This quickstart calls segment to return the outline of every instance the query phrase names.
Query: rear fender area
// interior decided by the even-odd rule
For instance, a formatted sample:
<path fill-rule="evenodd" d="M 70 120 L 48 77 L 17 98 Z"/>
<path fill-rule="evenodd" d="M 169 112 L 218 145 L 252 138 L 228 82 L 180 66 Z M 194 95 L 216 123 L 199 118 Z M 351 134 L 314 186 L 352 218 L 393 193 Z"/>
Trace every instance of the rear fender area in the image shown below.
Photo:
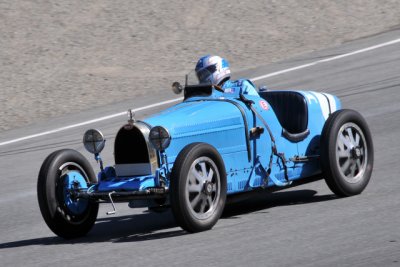
<path fill-rule="evenodd" d="M 299 176 L 299 178 L 312 176 L 320 174 L 321 170 L 319 161 L 320 151 L 320 139 L 322 131 L 326 121 L 330 115 L 341 108 L 341 102 L 337 97 L 330 94 L 311 91 L 299 91 L 299 93 L 303 95 L 307 103 L 308 111 L 308 128 L 310 132 L 309 136 L 302 141 L 297 143 L 299 157 L 311 158 L 313 160 L 297 163 L 302 165 L 302 170 Z"/>
<path fill-rule="evenodd" d="M 337 110 L 341 109 L 341 103 L 339 99 L 335 96 L 325 93 L 316 92 L 310 91 L 299 91 L 300 94 L 303 95 L 306 101 L 308 110 L 308 128 L 310 132 L 309 136 L 302 141 L 298 143 L 298 150 L 300 156 L 307 156 L 311 155 L 310 153 L 319 155 L 319 141 L 321 133 L 325 123 L 329 116 Z"/>
<path fill-rule="evenodd" d="M 309 91 L 268 91 L 264 92 L 260 92 L 260 96 L 267 101 L 278 121 L 278 126 L 268 114 L 263 115 L 270 125 L 276 140 L 277 149 L 285 154 L 287 160 L 288 174 L 290 180 L 294 180 L 319 174 L 321 172 L 319 163 L 320 147 L 320 136 L 325 122 L 331 113 L 341 108 L 340 100 L 336 97 L 329 94 Z M 278 171 L 275 176 L 282 178 L 283 172 L 278 170 L 281 168 L 277 166 Z M 297 136 L 301 138 L 292 138 Z M 258 106 L 258 110 L 261 110 Z"/>

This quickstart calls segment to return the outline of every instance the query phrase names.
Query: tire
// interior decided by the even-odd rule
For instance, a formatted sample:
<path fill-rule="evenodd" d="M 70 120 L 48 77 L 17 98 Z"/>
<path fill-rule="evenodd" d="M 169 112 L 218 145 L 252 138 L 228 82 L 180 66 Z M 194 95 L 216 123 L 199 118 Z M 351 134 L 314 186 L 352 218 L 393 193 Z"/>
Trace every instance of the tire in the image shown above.
<path fill-rule="evenodd" d="M 80 188 L 87 188 L 87 183 L 96 183 L 96 178 L 92 168 L 84 156 L 75 150 L 64 149 L 52 153 L 44 161 L 39 172 L 37 188 L 38 201 L 41 213 L 48 227 L 57 235 L 63 238 L 68 239 L 80 237 L 85 235 L 90 231 L 94 224 L 98 213 L 99 204 L 86 199 L 74 199 L 71 195 L 68 190 L 72 185 Z"/>
<path fill-rule="evenodd" d="M 174 164 L 171 175 L 170 186 L 170 199 L 172 211 L 176 221 L 183 229 L 189 232 L 198 232 L 211 229 L 217 222 L 223 211 L 226 199 L 226 173 L 223 161 L 217 150 L 213 147 L 204 143 L 194 143 L 185 147 L 179 154 Z"/>
<path fill-rule="evenodd" d="M 339 196 L 350 196 L 359 194 L 365 189 L 369 182 L 373 168 L 374 157 L 373 144 L 371 134 L 367 124 L 363 117 L 356 111 L 347 109 L 343 109 L 335 112 L 329 117 L 324 126 L 321 137 L 321 167 L 326 183 L 333 193 Z"/>

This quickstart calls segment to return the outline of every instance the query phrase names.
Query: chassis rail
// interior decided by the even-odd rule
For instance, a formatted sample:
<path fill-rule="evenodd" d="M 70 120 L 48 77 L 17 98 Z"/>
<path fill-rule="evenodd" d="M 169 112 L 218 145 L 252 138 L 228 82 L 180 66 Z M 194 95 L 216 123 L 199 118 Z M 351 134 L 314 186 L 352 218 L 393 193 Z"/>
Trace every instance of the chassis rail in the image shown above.
<path fill-rule="evenodd" d="M 167 197 L 169 190 L 163 187 L 153 187 L 155 188 L 150 188 L 140 191 L 120 191 L 98 192 L 90 192 L 84 191 L 76 192 L 74 197 L 79 198 L 88 199 L 101 202 L 110 202 L 110 193 L 112 196 L 112 200 L 115 202 L 124 202 L 137 199 L 156 199 L 163 198 Z"/>

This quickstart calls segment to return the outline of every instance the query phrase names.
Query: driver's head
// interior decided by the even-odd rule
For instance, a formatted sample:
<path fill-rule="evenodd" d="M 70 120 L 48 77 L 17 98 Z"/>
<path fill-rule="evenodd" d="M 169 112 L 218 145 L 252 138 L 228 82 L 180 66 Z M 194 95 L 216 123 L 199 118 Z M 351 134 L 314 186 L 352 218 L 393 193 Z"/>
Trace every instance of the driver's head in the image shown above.
<path fill-rule="evenodd" d="M 220 85 L 224 82 L 230 78 L 230 70 L 228 61 L 223 58 L 216 56 L 207 55 L 200 58 L 197 63 L 195 69 L 196 74 L 199 80 L 199 83 L 201 84 L 208 83 L 206 84 Z"/>

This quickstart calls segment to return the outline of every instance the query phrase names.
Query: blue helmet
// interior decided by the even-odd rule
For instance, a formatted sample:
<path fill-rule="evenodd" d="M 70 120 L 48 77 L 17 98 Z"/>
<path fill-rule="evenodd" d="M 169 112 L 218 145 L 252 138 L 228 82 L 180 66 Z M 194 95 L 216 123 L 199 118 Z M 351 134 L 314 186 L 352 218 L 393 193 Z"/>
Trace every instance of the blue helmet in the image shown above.
<path fill-rule="evenodd" d="M 207 55 L 200 58 L 196 65 L 195 70 L 200 84 L 205 83 L 217 85 L 220 85 L 220 83 L 230 78 L 230 70 L 228 61 L 223 58 L 216 56 Z"/>

